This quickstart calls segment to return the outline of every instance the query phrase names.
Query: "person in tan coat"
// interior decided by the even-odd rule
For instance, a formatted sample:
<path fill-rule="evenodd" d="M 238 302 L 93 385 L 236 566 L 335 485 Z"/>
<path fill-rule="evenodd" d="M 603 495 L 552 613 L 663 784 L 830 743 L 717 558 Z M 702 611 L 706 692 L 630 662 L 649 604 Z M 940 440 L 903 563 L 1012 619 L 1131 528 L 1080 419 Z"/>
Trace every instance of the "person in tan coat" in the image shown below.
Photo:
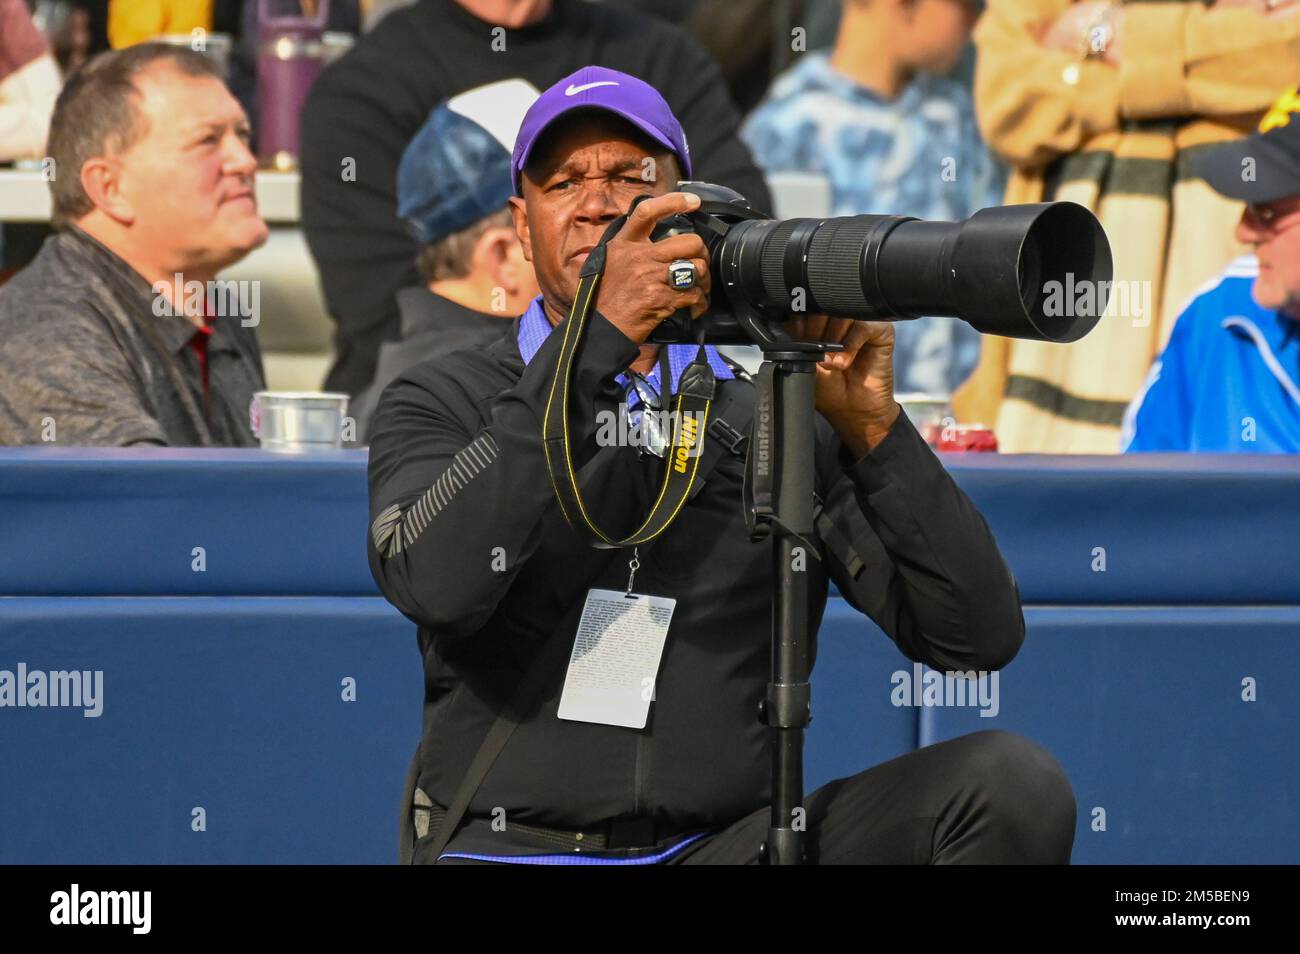
<path fill-rule="evenodd" d="M 994 425 L 1003 452 L 1117 453 L 1123 413 L 1167 339 L 1176 316 L 1193 292 L 1242 250 L 1231 237 L 1242 205 L 1217 194 L 1191 170 L 1191 160 L 1204 148 L 1249 134 L 1283 82 L 1300 74 L 1300 0 L 1224 0 L 1208 5 L 1190 0 L 1125 3 L 1059 0 L 990 0 L 973 36 L 979 49 L 974 88 L 979 126 L 989 145 L 1014 166 L 1005 201 L 1010 204 L 1069 199 L 1095 211 L 1107 232 L 1116 264 L 1109 309 L 1100 324 L 1083 340 L 1067 345 L 986 337 L 977 370 L 953 398 L 957 419 Z"/>

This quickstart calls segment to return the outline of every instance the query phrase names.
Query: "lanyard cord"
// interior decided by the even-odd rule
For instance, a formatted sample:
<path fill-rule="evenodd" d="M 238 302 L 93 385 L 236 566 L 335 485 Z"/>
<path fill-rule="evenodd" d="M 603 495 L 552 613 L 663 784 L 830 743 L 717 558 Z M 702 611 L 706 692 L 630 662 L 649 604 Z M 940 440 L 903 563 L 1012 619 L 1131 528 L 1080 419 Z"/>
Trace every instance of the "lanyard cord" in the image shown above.
<path fill-rule="evenodd" d="M 665 531 L 690 496 L 699 467 L 716 381 L 701 340 L 695 360 L 683 370 L 677 391 L 673 398 L 672 437 L 664 463 L 664 473 L 658 497 L 640 526 L 627 536 L 619 539 L 607 533 L 593 520 L 579 487 L 573 461 L 574 442 L 569 432 L 569 389 L 580 344 L 603 276 L 606 256 L 605 243 L 626 221 L 626 215 L 613 222 L 582 267 L 578 289 L 569 315 L 556 330 L 563 332 L 562 346 L 543 421 L 544 450 L 553 487 L 565 520 L 597 548 L 618 548 L 647 543 Z M 665 345 L 661 394 L 672 389 Z"/>

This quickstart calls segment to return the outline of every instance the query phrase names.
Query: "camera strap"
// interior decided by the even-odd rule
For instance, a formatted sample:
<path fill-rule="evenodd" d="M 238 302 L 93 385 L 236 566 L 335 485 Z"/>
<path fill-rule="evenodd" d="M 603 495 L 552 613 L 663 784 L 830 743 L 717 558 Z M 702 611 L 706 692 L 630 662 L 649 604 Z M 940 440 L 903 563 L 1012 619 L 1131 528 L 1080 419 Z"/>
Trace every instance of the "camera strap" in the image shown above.
<path fill-rule="evenodd" d="M 544 448 L 551 481 L 562 512 L 568 524 L 602 548 L 626 547 L 647 543 L 666 530 L 690 496 L 698 478 L 716 383 L 702 340 L 696 358 L 682 372 L 670 417 L 672 436 L 665 458 L 659 492 L 649 513 L 635 530 L 622 539 L 609 534 L 597 524 L 581 494 L 574 464 L 574 438 L 569 429 L 570 386 L 577 357 L 604 273 L 607 241 L 626 222 L 626 215 L 614 221 L 584 263 L 573 305 L 563 328 L 562 346 L 543 421 Z M 661 385 L 666 392 L 670 382 L 665 381 Z"/>

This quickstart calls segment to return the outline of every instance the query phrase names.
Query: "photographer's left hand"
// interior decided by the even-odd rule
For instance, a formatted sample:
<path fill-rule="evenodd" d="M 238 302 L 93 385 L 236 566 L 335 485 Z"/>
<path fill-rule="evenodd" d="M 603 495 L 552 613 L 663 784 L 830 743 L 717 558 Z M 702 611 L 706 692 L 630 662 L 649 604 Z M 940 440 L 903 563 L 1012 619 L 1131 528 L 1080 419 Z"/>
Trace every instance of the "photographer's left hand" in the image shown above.
<path fill-rule="evenodd" d="M 847 448 L 857 457 L 864 456 L 884 439 L 902 410 L 894 398 L 893 354 L 895 343 L 893 322 L 829 318 L 824 315 L 805 315 L 789 320 L 785 326 L 790 335 L 798 340 L 840 342 L 845 350 L 826 355 L 816 369 L 816 408 L 833 426 Z"/>

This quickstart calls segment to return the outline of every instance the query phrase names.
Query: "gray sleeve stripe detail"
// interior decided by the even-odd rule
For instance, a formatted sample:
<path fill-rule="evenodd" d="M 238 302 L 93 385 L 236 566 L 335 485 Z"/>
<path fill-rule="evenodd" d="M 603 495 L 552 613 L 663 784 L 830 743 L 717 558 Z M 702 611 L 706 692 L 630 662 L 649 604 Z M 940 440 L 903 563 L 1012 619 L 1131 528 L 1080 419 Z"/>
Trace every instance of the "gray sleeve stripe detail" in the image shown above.
<path fill-rule="evenodd" d="M 401 512 L 399 507 L 394 505 L 387 508 L 376 517 L 371 527 L 372 539 L 377 550 L 383 552 L 385 546 L 391 539 L 400 520 Z"/>
<path fill-rule="evenodd" d="M 432 521 L 472 479 L 484 471 L 498 456 L 498 446 L 490 434 L 485 432 L 456 454 L 447 468 L 414 503 L 404 511 L 396 505 L 387 508 L 372 522 L 371 535 L 377 550 L 386 557 L 391 558 L 414 543 Z"/>
<path fill-rule="evenodd" d="M 479 460 L 483 467 L 487 467 L 496 456 L 495 447 L 480 439 L 470 444 L 470 449 Z"/>

